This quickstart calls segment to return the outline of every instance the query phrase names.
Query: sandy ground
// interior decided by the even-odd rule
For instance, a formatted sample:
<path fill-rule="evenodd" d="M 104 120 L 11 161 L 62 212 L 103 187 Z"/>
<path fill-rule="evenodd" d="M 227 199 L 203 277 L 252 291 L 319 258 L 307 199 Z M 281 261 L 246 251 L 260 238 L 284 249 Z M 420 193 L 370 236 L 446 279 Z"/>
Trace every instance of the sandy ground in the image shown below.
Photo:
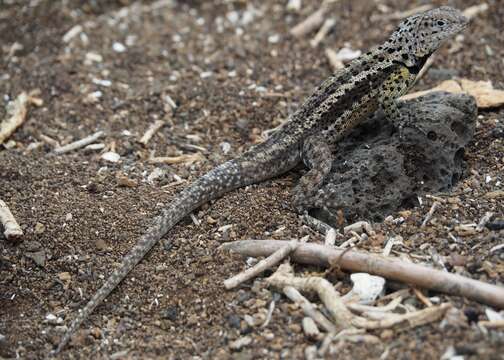
<path fill-rule="evenodd" d="M 338 24 L 316 49 L 309 46 L 310 35 L 299 40 L 290 36 L 288 30 L 320 6 L 318 1 L 304 1 L 300 12 L 287 11 L 285 1 L 189 1 L 143 12 L 128 1 L 39 1 L 0 2 L 0 92 L 4 105 L 23 91 L 39 90 L 44 106 L 29 109 L 27 122 L 16 131 L 6 149 L 0 149 L 0 196 L 9 206 L 26 234 L 22 244 L 13 244 L 0 237 L 0 358 L 41 358 L 58 342 L 61 328 L 44 320 L 49 313 L 61 318 L 66 326 L 138 239 L 164 202 L 168 202 L 188 183 L 217 164 L 236 155 L 258 140 L 262 131 L 277 126 L 331 70 L 323 51 L 329 47 L 337 50 L 345 46 L 363 50 L 382 41 L 398 21 L 387 18 L 392 12 L 410 9 L 422 2 L 340 0 L 331 12 Z M 276 179 L 233 192 L 194 213 L 201 223 L 198 227 L 188 218 L 174 228 L 88 320 L 60 358 L 277 358 L 303 358 L 305 347 L 314 344 L 301 333 L 302 312 L 272 290 L 265 288 L 261 279 L 233 291 L 224 291 L 221 281 L 247 267 L 243 259 L 218 251 L 221 242 L 252 238 L 299 238 L 308 234 L 314 243 L 323 238 L 303 224 L 291 207 L 289 192 L 301 172 L 297 171 Z M 400 254 L 414 254 L 432 264 L 433 253 L 442 257 L 449 271 L 501 285 L 504 277 L 504 252 L 490 250 L 503 242 L 503 231 L 462 232 L 457 224 L 477 223 L 489 210 L 502 220 L 503 161 L 503 111 L 496 109 L 480 113 L 475 138 L 466 152 L 469 172 L 445 199 L 428 228 L 418 228 L 432 203 L 392 215 L 405 217 L 403 224 L 374 224 L 378 236 L 359 248 L 380 252 L 387 237 L 401 235 L 405 245 L 396 249 Z M 439 359 L 450 347 L 465 358 L 503 358 L 504 332 L 480 330 L 474 322 L 486 319 L 486 306 L 464 299 L 425 292 L 458 308 L 459 322 L 437 323 L 405 331 L 375 331 L 379 344 L 335 343 L 332 349 L 342 359 L 377 358 L 387 352 L 390 359 Z M 464 36 L 460 50 L 447 45 L 438 53 L 435 63 L 417 88 L 426 88 L 452 75 L 492 81 L 497 88 L 504 88 L 504 6 L 497 0 L 488 2 L 489 10 L 477 16 Z M 52 146 L 43 135 L 64 144 L 99 131 L 104 131 L 104 150 L 82 150 L 50 157 Z M 149 156 L 174 156 L 201 152 L 206 160 L 188 164 L 149 164 Z M 167 121 L 145 147 L 136 142 L 157 118 Z M 248 315 L 260 322 L 273 298 L 277 306 L 266 329 L 247 323 Z M 248 335 L 253 341 L 238 351 L 230 351 L 229 342 Z M 100 158 L 104 151 L 114 151 L 122 157 L 116 164 Z M 82 25 L 82 31 L 66 43 L 63 36 L 76 25 Z M 479 2 L 459 0 L 448 3 L 462 9 Z M 352 286 L 347 274 L 340 278 L 345 292 Z M 165 173 L 150 183 L 147 179 L 157 168 Z M 297 266 L 295 270 L 322 273 L 323 269 Z M 175 101 L 177 108 L 171 116 L 167 96 Z M 414 296 L 408 303 L 418 308 L 424 307 Z M 226 232 L 218 230 L 225 225 L 234 225 Z"/>

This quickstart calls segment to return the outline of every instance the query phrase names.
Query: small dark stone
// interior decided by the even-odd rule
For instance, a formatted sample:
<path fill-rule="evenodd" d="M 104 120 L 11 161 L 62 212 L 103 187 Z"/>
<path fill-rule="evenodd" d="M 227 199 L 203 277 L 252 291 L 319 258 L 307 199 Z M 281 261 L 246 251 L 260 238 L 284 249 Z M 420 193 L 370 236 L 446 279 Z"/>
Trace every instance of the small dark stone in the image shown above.
<path fill-rule="evenodd" d="M 458 344 L 454 347 L 457 355 L 475 355 L 478 353 L 476 345 L 468 344 Z"/>
<path fill-rule="evenodd" d="M 238 303 L 242 303 L 252 298 L 253 296 L 254 295 L 250 292 L 248 291 L 244 291 L 239 293 L 237 301 Z"/>
<path fill-rule="evenodd" d="M 247 325 L 245 326 L 240 330 L 240 334 L 242 335 L 246 335 L 250 334 L 253 330 L 253 328 L 251 326 Z"/>
<path fill-rule="evenodd" d="M 504 219 L 496 219 L 492 221 L 487 223 L 486 226 L 489 230 L 496 231 L 498 231 L 504 229 Z"/>
<path fill-rule="evenodd" d="M 165 309 L 162 310 L 161 315 L 162 318 L 174 321 L 176 320 L 179 314 L 179 311 L 177 306 L 173 305 L 174 306 L 169 306 Z"/>
<path fill-rule="evenodd" d="M 166 251 L 170 251 L 173 247 L 173 241 L 169 239 L 162 241 L 163 249 Z"/>
<path fill-rule="evenodd" d="M 467 307 L 469 308 L 464 309 L 464 313 L 469 323 L 476 323 L 479 319 L 479 314 L 477 310 L 471 307 Z"/>
<path fill-rule="evenodd" d="M 241 320 L 239 316 L 235 314 L 231 314 L 227 316 L 227 320 L 229 324 L 232 328 L 239 329 L 240 329 Z"/>

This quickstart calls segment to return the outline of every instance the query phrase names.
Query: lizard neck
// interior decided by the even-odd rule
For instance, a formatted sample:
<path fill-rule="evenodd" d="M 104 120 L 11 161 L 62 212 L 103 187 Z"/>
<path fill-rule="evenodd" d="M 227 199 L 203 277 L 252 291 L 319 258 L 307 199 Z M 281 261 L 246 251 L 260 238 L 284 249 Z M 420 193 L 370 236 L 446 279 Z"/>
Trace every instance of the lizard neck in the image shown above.
<path fill-rule="evenodd" d="M 420 56 L 415 55 L 414 51 L 415 45 L 413 41 L 409 45 L 399 44 L 389 40 L 390 41 L 385 42 L 382 46 L 378 47 L 376 51 L 380 52 L 394 63 L 402 64 L 404 66 L 408 69 L 410 73 L 415 75 L 419 73 L 419 72 L 433 52 L 428 53 L 424 55 Z"/>

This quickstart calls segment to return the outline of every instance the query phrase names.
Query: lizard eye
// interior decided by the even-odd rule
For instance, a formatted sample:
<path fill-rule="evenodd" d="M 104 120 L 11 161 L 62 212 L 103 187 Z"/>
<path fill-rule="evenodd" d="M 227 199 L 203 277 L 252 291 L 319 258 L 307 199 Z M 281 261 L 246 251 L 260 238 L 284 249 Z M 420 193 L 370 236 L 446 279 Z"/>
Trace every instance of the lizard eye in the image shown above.
<path fill-rule="evenodd" d="M 445 22 L 443 21 L 439 21 L 436 23 L 440 26 L 444 26 L 445 24 Z"/>

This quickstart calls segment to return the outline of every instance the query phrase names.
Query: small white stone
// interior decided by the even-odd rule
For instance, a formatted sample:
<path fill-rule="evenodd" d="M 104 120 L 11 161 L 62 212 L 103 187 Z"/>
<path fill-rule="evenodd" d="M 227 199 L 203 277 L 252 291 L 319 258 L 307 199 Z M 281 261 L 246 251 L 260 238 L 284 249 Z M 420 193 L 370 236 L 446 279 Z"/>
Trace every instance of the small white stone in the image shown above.
<path fill-rule="evenodd" d="M 300 11 L 302 4 L 301 0 L 289 0 L 289 1 L 286 7 L 288 11 L 292 11 L 296 12 Z"/>
<path fill-rule="evenodd" d="M 223 153 L 226 154 L 230 151 L 231 147 L 231 144 L 228 142 L 222 142 L 221 144 L 220 142 L 220 147 Z"/>
<path fill-rule="evenodd" d="M 83 27 L 81 25 L 77 25 L 73 27 L 65 33 L 62 39 L 63 39 L 63 42 L 67 43 L 71 41 L 72 39 L 78 35 L 83 31 Z"/>
<path fill-rule="evenodd" d="M 160 168 L 156 168 L 148 175 L 147 180 L 148 183 L 153 184 L 155 180 L 159 178 L 165 174 L 165 170 L 164 170 Z"/>
<path fill-rule="evenodd" d="M 278 43 L 280 40 L 280 35 L 276 34 L 275 34 L 268 36 L 268 42 L 274 44 Z"/>
<path fill-rule="evenodd" d="M 83 149 L 93 151 L 101 150 L 105 148 L 105 144 L 101 143 L 98 143 L 94 144 L 90 144 L 88 145 Z"/>
<path fill-rule="evenodd" d="M 93 78 L 92 81 L 94 84 L 106 87 L 110 87 L 112 84 L 112 82 L 110 80 L 102 79 Z"/>
<path fill-rule="evenodd" d="M 101 155 L 101 158 L 107 161 L 116 163 L 117 162 L 120 160 L 120 155 L 112 151 L 110 151 Z"/>
<path fill-rule="evenodd" d="M 200 73 L 200 78 L 204 79 L 212 76 L 214 74 L 210 71 L 208 71 Z"/>
<path fill-rule="evenodd" d="M 98 101 L 103 95 L 104 94 L 100 91 L 96 91 L 91 93 L 86 96 L 86 102 L 90 103 L 94 103 Z"/>
<path fill-rule="evenodd" d="M 126 46 L 130 47 L 134 45 L 135 44 L 138 37 L 135 35 L 128 35 L 125 40 Z"/>
<path fill-rule="evenodd" d="M 229 344 L 230 349 L 235 350 L 240 350 L 240 349 L 249 345 L 252 343 L 252 338 L 248 336 L 244 336 L 246 337 L 242 337 L 230 343 Z"/>
<path fill-rule="evenodd" d="M 344 48 L 340 49 L 336 55 L 336 58 L 341 61 L 344 62 L 352 60 L 360 56 L 363 53 L 359 50 L 355 50 L 348 48 Z"/>
<path fill-rule="evenodd" d="M 353 287 L 351 291 L 346 294 L 341 298 L 346 299 L 352 299 L 356 298 L 359 302 L 363 303 L 367 303 L 374 300 L 383 293 L 385 284 L 385 279 L 381 277 L 372 275 L 365 273 L 355 273 L 350 276 L 353 283 Z"/>
<path fill-rule="evenodd" d="M 50 313 L 46 315 L 45 320 L 48 323 L 54 325 L 58 325 L 63 323 L 63 319 L 61 317 L 57 317 L 57 316 L 51 313 Z"/>
<path fill-rule="evenodd" d="M 99 63 L 103 61 L 103 59 L 102 55 L 94 52 L 87 52 L 85 56 L 85 60 L 89 63 L 95 62 Z"/>
<path fill-rule="evenodd" d="M 68 221 L 72 220 L 73 216 L 71 213 L 67 213 L 65 217 L 65 220 Z"/>
<path fill-rule="evenodd" d="M 112 48 L 115 52 L 120 53 L 122 53 L 126 51 L 127 49 L 125 45 L 119 42 L 114 42 L 112 46 Z"/>

